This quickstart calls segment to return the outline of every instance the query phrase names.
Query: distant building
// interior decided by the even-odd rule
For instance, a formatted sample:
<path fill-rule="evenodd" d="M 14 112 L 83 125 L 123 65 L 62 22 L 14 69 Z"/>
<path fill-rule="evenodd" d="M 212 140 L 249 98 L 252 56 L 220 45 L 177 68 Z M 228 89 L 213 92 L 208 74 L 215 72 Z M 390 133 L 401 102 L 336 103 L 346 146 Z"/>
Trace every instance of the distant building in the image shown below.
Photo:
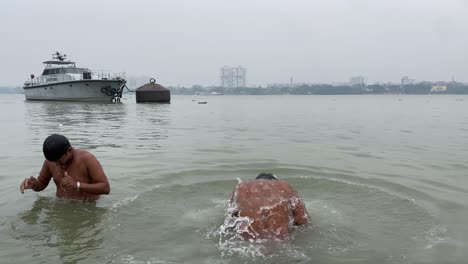
<path fill-rule="evenodd" d="M 407 76 L 403 76 L 401 79 L 401 86 L 403 86 L 413 84 L 415 83 L 415 80 L 413 79 L 411 79 Z"/>
<path fill-rule="evenodd" d="M 220 69 L 220 79 L 221 87 L 227 88 L 246 87 L 246 68 L 241 66 L 235 67 L 225 66 Z"/>
<path fill-rule="evenodd" d="M 429 91 L 434 92 L 443 92 L 447 91 L 447 86 L 439 85 L 437 86 L 432 86 L 431 90 Z"/>
<path fill-rule="evenodd" d="M 355 77 L 351 77 L 349 83 L 350 86 L 361 86 L 365 85 L 366 82 L 366 78 L 363 76 L 353 76 Z"/>

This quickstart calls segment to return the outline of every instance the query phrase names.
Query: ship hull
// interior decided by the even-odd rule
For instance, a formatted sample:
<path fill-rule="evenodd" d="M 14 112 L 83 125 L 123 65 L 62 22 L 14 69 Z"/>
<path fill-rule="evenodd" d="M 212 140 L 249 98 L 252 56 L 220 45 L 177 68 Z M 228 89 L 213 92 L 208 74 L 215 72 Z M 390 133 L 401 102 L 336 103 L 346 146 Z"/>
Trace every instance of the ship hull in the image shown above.
<path fill-rule="evenodd" d="M 57 101 L 74 101 L 97 102 L 114 102 L 117 98 L 120 99 L 122 94 L 121 91 L 125 81 L 123 80 L 79 80 L 75 81 L 71 81 L 34 86 L 27 86 L 23 87 L 26 100 Z"/>

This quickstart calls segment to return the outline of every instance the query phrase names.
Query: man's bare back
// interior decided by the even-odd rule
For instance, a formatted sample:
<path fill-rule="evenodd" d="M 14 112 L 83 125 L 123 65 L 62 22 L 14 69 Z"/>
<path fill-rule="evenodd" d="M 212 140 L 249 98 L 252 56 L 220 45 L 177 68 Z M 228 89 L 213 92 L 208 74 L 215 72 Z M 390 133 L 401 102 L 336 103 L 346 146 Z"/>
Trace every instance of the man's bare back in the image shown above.
<path fill-rule="evenodd" d="M 287 182 L 278 180 L 258 179 L 239 183 L 231 196 L 228 212 L 235 218 L 237 232 L 245 239 L 283 239 L 288 235 L 290 230 L 293 225 L 303 225 L 308 223 L 308 215 L 303 202 L 296 192 Z"/>

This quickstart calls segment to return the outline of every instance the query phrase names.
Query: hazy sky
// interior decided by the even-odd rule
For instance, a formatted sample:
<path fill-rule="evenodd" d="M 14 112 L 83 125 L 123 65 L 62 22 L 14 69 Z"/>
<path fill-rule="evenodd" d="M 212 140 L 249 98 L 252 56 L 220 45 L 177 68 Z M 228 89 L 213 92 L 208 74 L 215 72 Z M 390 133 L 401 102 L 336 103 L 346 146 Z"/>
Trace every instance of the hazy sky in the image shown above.
<path fill-rule="evenodd" d="M 404 74 L 418 80 L 450 80 L 453 74 L 458 81 L 468 81 L 468 0 L 235 0 L 127 0 L 82 0 L 78 1 L 58 0 L 0 0 L 0 85 L 21 85 L 31 73 L 40 74 L 43 68 L 42 62 L 49 59 L 54 50 L 60 50 L 80 66 L 117 72 L 125 71 L 129 75 L 143 75 L 154 76 L 162 85 L 219 85 L 219 67 L 226 65 L 242 65 L 247 68 L 248 85 L 262 85 L 279 82 L 289 82 L 290 75 L 298 82 L 323 82 L 346 81 L 353 75 L 367 76 L 370 83 L 377 81 L 399 81 Z"/>

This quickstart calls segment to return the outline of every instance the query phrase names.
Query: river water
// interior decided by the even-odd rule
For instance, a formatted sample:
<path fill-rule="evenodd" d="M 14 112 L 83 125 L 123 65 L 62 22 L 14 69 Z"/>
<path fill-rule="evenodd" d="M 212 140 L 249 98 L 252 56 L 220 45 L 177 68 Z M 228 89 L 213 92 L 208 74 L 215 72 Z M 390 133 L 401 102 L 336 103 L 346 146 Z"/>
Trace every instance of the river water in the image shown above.
<path fill-rule="evenodd" d="M 23 95 L 0 95 L 0 263 L 467 263 L 468 250 L 468 95 L 419 96 L 397 95 L 361 96 L 173 96 L 171 104 L 136 104 L 133 96 L 127 94 L 121 104 L 46 102 L 25 102 Z M 290 183 L 303 198 L 312 220 L 308 226 L 297 228 L 287 241 L 262 244 L 223 240 L 219 233 L 228 197 L 239 180 L 251 179 L 261 172 L 271 172 Z M 69 138 L 73 146 L 91 151 L 100 161 L 111 183 L 111 194 L 94 203 L 56 199 L 54 183 L 38 194 L 28 190 L 23 196 L 19 191 L 21 179 L 38 173 L 43 161 L 42 142 L 50 133 L 61 133 Z"/>

